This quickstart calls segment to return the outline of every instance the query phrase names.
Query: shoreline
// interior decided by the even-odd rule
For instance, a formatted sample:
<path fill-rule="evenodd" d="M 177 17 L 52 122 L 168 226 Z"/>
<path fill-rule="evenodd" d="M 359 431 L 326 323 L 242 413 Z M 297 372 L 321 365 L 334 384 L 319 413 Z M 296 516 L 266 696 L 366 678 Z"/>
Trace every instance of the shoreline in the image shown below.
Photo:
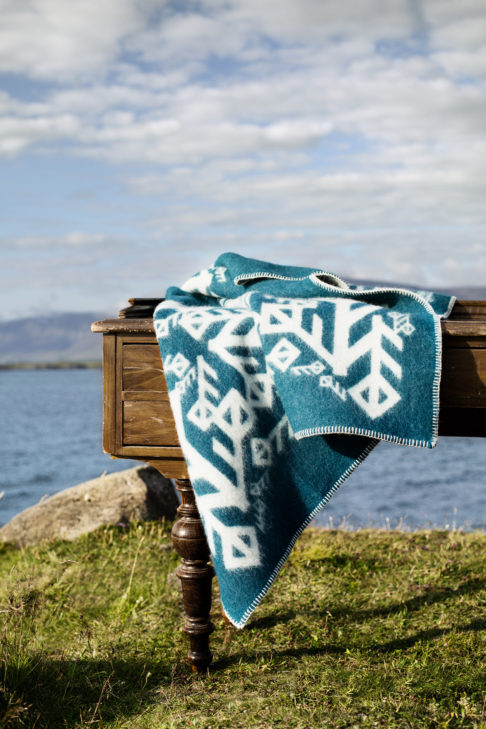
<path fill-rule="evenodd" d="M 70 362 L 29 362 L 7 363 L 0 363 L 0 371 L 23 370 L 55 370 L 78 369 L 101 369 L 102 365 L 102 362 L 97 360 L 90 361 Z"/>

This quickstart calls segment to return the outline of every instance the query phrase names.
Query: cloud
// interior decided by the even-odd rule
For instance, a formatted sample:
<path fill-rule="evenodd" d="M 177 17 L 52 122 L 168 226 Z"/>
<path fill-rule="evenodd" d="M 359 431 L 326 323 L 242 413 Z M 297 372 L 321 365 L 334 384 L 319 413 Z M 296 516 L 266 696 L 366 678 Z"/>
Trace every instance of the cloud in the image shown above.
<path fill-rule="evenodd" d="M 10 115 L 0 119 L 0 156 L 14 156 L 32 144 L 42 142 L 59 141 L 65 139 L 71 139 L 81 131 L 79 121 L 75 116 L 68 114 L 60 114 L 47 117 L 39 116 L 27 118 Z"/>
<path fill-rule="evenodd" d="M 103 311 L 116 314 L 114 302 L 126 298 L 130 290 L 136 294 L 138 285 L 144 294 L 140 281 L 144 275 L 133 263 L 134 240 L 83 231 L 74 231 L 65 235 L 55 236 L 5 237 L 0 239 L 0 247 L 4 264 L 0 270 L 0 304 L 3 316 L 9 318 L 20 316 L 22 311 L 37 312 L 41 301 L 44 314 L 52 309 L 58 310 Z M 113 275 L 113 260 L 117 261 L 117 274 Z M 12 294 L 18 292 L 17 297 Z"/>
<path fill-rule="evenodd" d="M 57 155 L 85 162 L 96 159 L 110 168 L 131 207 L 133 226 L 122 239 L 112 231 L 113 219 L 106 213 L 106 233 L 86 233 L 76 219 L 64 235 L 16 236 L 14 250 L 33 251 L 32 267 L 44 285 L 72 284 L 72 260 L 87 277 L 85 287 L 94 290 L 88 271 L 116 259 L 117 293 L 131 282 L 129 247 L 136 251 L 147 279 L 142 291 L 171 283 L 146 273 L 158 270 L 181 281 L 225 249 L 297 263 L 327 265 L 338 273 L 366 278 L 403 278 L 422 285 L 482 283 L 485 274 L 486 182 L 486 12 L 480 0 L 408 0 L 384 4 L 379 0 L 354 3 L 283 0 L 209 0 L 170 4 L 153 0 L 111 0 L 68 4 L 53 0 L 32 0 L 20 3 L 7 2 L 0 27 L 0 70 L 16 79 L 29 79 L 34 95 L 12 82 L 0 96 L 0 154 L 13 159 L 28 154 Z M 53 250 L 58 279 L 46 269 L 43 251 Z"/>
<path fill-rule="evenodd" d="M 161 5 L 150 0 L 84 0 L 78 3 L 69 3 L 51 0 L 4 0 L 2 7 L 2 22 L 0 26 L 0 72 L 25 74 L 32 78 L 58 82 L 91 79 L 104 74 L 120 53 L 122 40 L 128 35 L 141 30 L 154 8 Z"/>
<path fill-rule="evenodd" d="M 91 82 L 46 90 L 42 103 L 15 103 L 2 134 L 4 153 L 13 154 L 30 145 L 52 143 L 69 138 L 72 153 L 103 157 L 113 161 L 140 160 L 159 165 L 174 165 L 188 160 L 194 165 L 213 157 L 260 154 L 273 149 L 307 148 L 332 129 L 385 145 L 422 140 L 430 150 L 437 136 L 445 137 L 453 125 L 461 124 L 460 134 L 479 134 L 485 120 L 484 90 L 480 85 L 456 83 L 457 73 L 479 80 L 486 52 L 476 29 L 474 42 L 466 41 L 470 25 L 478 27 L 477 10 L 461 17 L 454 46 L 458 15 L 448 3 L 432 2 L 420 13 L 418 3 L 395 3 L 383 12 L 381 3 L 368 0 L 346 14 L 341 3 L 294 2 L 284 0 L 280 3 L 231 2 L 227 3 L 205 2 L 200 12 L 177 12 L 161 3 L 102 3 L 109 31 L 88 42 L 86 55 L 78 53 L 96 13 L 91 3 L 78 6 L 62 37 L 82 74 L 89 73 L 91 58 L 98 75 Z M 4 33 L 23 32 L 28 43 L 12 43 L 21 50 L 25 45 L 49 59 L 49 37 L 40 51 L 33 41 L 32 19 L 53 27 L 54 0 L 31 2 L 24 13 L 16 9 L 7 12 Z M 431 37 L 429 55 L 381 55 L 375 45 L 388 35 L 390 39 L 405 38 L 416 30 L 418 16 Z M 34 76 L 44 66 L 41 60 L 26 67 L 11 51 L 8 62 Z M 89 50 L 96 38 L 103 38 L 103 60 Z M 159 5 L 159 20 L 146 28 L 155 6 Z M 52 79 L 63 80 L 62 70 L 52 67 Z M 59 62 L 69 74 L 71 65 L 60 56 Z M 124 48 L 128 52 L 132 62 L 122 59 Z M 35 38 L 43 37 L 36 27 Z M 436 19 L 429 23 L 426 14 Z"/>
<path fill-rule="evenodd" d="M 12 248 L 27 249 L 33 251 L 45 249 L 52 250 L 63 248 L 66 250 L 78 248 L 94 247 L 110 248 L 117 247 L 121 241 L 103 233 L 91 233 L 78 231 L 74 231 L 65 235 L 56 237 L 50 236 L 35 236 L 23 237 L 15 239 L 9 239 L 5 244 Z"/>

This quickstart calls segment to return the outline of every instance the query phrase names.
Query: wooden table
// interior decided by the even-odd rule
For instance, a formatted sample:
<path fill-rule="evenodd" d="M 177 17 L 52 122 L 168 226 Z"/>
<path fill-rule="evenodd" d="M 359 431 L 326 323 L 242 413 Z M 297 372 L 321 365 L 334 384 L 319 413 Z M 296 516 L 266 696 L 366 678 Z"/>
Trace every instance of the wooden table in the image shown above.
<path fill-rule="evenodd" d="M 175 478 L 182 502 L 178 510 L 180 518 L 175 522 L 172 532 L 173 543 L 182 560 L 177 572 L 182 585 L 185 620 L 183 628 L 190 640 L 189 660 L 194 670 L 206 670 L 212 659 L 208 638 L 214 627 L 210 620 L 212 567 L 209 563 L 209 551 L 183 455 L 178 440 L 170 407 L 167 388 L 152 320 L 153 310 L 161 299 L 130 299 L 130 306 L 120 312 L 119 318 L 95 322 L 91 331 L 103 333 L 103 450 L 114 457 L 146 461 L 168 478 Z M 486 437 L 486 301 L 458 301 L 449 320 L 442 322 L 443 348 L 443 365 L 440 395 L 439 434 L 447 436 Z"/>

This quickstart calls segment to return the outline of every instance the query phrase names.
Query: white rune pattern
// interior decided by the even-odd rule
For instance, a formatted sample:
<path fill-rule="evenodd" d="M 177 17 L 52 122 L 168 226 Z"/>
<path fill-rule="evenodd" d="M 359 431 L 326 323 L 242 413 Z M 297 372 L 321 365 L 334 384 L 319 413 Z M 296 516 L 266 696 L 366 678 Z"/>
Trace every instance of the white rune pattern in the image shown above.
<path fill-rule="evenodd" d="M 332 286 L 324 273 L 270 265 L 226 253 L 212 268 L 193 277 L 180 289 L 172 287 L 154 312 L 154 325 L 178 437 L 219 582 L 224 611 L 235 624 L 242 627 L 275 578 L 302 529 L 380 440 L 432 448 L 437 439 L 440 350 L 440 311 L 446 307 L 448 299 L 421 292 L 417 294 L 390 288 Z M 168 460 L 176 449 L 166 448 Z"/>
<path fill-rule="evenodd" d="M 181 286 L 181 289 L 193 293 L 198 292 L 206 295 L 210 295 L 212 285 L 214 280 L 221 282 L 225 281 L 227 270 L 225 266 L 219 266 L 217 267 L 211 267 L 195 274 Z"/>
<path fill-rule="evenodd" d="M 259 409 L 273 409 L 276 396 L 272 372 L 287 373 L 287 377 L 314 378 L 317 387 L 326 389 L 343 402 L 350 396 L 372 419 L 378 417 L 400 400 L 400 395 L 387 378 L 390 373 L 400 382 L 402 367 L 390 353 L 403 351 L 403 337 L 415 331 L 407 315 L 389 313 L 389 325 L 379 307 L 341 298 L 327 299 L 325 313 L 316 300 L 279 300 L 263 301 L 259 315 L 244 306 L 250 304 L 250 296 L 245 295 L 238 300 L 238 309 L 207 307 L 185 311 L 176 305 L 171 316 L 156 323 L 158 336 L 167 336 L 169 328 L 180 327 L 189 335 L 200 353 L 189 362 L 187 349 L 167 356 L 164 361 L 165 372 L 177 380 L 171 392 L 171 402 L 189 469 L 203 476 L 210 489 L 197 497 L 211 551 L 215 554 L 219 548 L 226 570 L 255 567 L 262 564 L 258 534 L 265 531 L 266 521 L 263 494 L 268 486 L 269 469 L 277 463 L 292 433 L 286 415 L 264 436 L 256 428 Z M 224 509 L 237 509 L 244 515 L 253 514 L 253 525 L 229 525 L 225 522 Z M 208 439 L 208 448 L 212 456 L 193 445 L 188 437 L 189 423 Z M 350 385 L 346 380 L 351 366 L 366 355 L 367 370 Z M 217 363 L 217 359 L 239 374 L 239 391 Z M 262 342 L 266 335 L 276 335 L 279 339 L 264 360 Z M 354 326 L 368 318 L 365 326 L 361 325 L 358 333 Z"/>
<path fill-rule="evenodd" d="M 355 360 L 367 353 L 370 353 L 370 373 L 348 390 L 349 394 L 362 409 L 373 419 L 381 415 L 395 405 L 401 398 L 400 394 L 395 390 L 383 374 L 382 367 L 386 366 L 400 381 L 402 374 L 402 368 L 388 353 L 383 347 L 383 339 L 388 339 L 397 349 L 402 350 L 403 344 L 401 337 L 386 325 L 380 315 L 373 315 L 372 320 L 372 326 L 371 331 L 360 339 L 349 349 L 353 351 Z M 364 394 L 368 393 L 367 399 Z"/>
<path fill-rule="evenodd" d="M 255 408 L 272 407 L 273 399 L 273 385 L 271 377 L 265 370 L 265 366 L 261 354 L 261 341 L 258 333 L 254 314 L 248 311 L 242 312 L 227 312 L 227 320 L 216 336 L 208 342 L 208 349 L 240 374 L 243 379 L 247 401 Z"/>
<path fill-rule="evenodd" d="M 227 570 L 231 570 L 258 566 L 261 562 L 261 555 L 255 527 L 240 525 L 228 526 L 218 515 L 219 509 L 234 508 L 246 514 L 251 507 L 248 497 L 244 474 L 243 454 L 245 437 L 253 424 L 253 415 L 240 393 L 231 388 L 210 416 L 211 420 L 231 443 L 231 449 L 216 436 L 212 436 L 212 451 L 230 466 L 231 476 L 227 475 L 224 468 L 217 467 L 213 459 L 207 459 L 191 442 L 186 436 L 183 421 L 181 392 L 175 389 L 171 402 L 185 456 L 190 470 L 204 474 L 205 481 L 211 486 L 211 492 L 198 497 L 198 506 L 204 522 L 206 535 L 212 554 L 216 553 L 216 536 L 220 539 L 222 559 Z"/>
<path fill-rule="evenodd" d="M 392 318 L 394 331 L 400 333 L 402 332 L 408 336 L 413 333 L 415 329 L 410 320 L 410 314 L 406 313 L 405 314 L 397 312 L 389 312 L 388 316 Z"/>
<path fill-rule="evenodd" d="M 271 464 L 274 454 L 280 453 L 284 446 L 284 438 L 289 428 L 286 415 L 272 430 L 266 438 L 250 438 L 255 420 L 253 409 L 271 405 L 272 381 L 268 373 L 257 371 L 262 365 L 261 361 L 252 355 L 252 346 L 256 346 L 253 318 L 245 314 L 232 324 L 227 333 L 226 346 L 222 346 L 218 334 L 212 342 L 217 342 L 211 349 L 242 375 L 246 389 L 246 397 L 233 387 L 223 396 L 217 372 L 208 363 L 202 354 L 197 356 L 195 368 L 187 370 L 186 359 L 180 352 L 166 358 L 166 371 L 182 379 L 175 386 L 172 402 L 175 418 L 182 424 L 182 400 L 188 390 L 187 377 L 197 390 L 197 397 L 186 416 L 191 423 L 204 433 L 212 426 L 211 451 L 230 467 L 230 476 L 225 468 L 216 466 L 218 459 L 208 460 L 186 439 L 183 426 L 179 428 L 188 464 L 204 474 L 211 487 L 211 493 L 198 497 L 198 503 L 204 522 L 209 544 L 213 554 L 216 547 L 215 536 L 219 538 L 225 568 L 231 570 L 258 566 L 262 560 L 255 526 L 227 526 L 218 514 L 218 510 L 233 507 L 246 514 L 251 508 L 255 513 L 255 523 L 261 532 L 264 528 L 264 513 L 261 501 L 253 498 L 259 484 L 265 484 L 264 475 L 256 482 L 247 486 L 245 479 L 244 457 L 245 449 L 250 448 L 252 459 L 258 468 Z M 247 334 L 230 334 L 246 323 Z M 256 372 L 256 383 L 251 383 L 250 374 Z M 233 348 L 238 348 L 241 357 L 234 355 Z"/>
<path fill-rule="evenodd" d="M 216 386 L 211 383 L 209 377 L 214 381 L 218 380 L 218 375 L 211 366 L 207 363 L 202 355 L 197 356 L 197 376 L 198 398 L 187 414 L 188 419 L 201 430 L 205 432 L 213 422 L 214 415 L 217 405 L 214 403 L 220 399 L 220 394 Z"/>
<path fill-rule="evenodd" d="M 319 385 L 332 391 L 343 401 L 348 395 L 373 419 L 382 415 L 395 405 L 402 397 L 388 380 L 383 370 L 391 372 L 398 381 L 402 377 L 402 367 L 384 347 L 384 340 L 388 341 L 396 351 L 403 351 L 402 335 L 411 335 L 414 330 L 408 315 L 392 314 L 393 329 L 386 323 L 377 306 L 336 298 L 325 301 L 334 307 L 332 342 L 332 350 L 323 345 L 324 324 L 323 317 L 314 311 L 311 317 L 310 326 L 304 327 L 304 317 L 309 309 L 315 310 L 319 304 L 315 301 L 296 300 L 283 304 L 277 301 L 262 304 L 261 334 L 292 334 L 320 358 L 306 364 L 294 365 L 290 370 L 293 375 L 312 374 L 318 375 L 325 370 L 328 364 L 333 374 L 320 375 Z M 284 373 L 301 356 L 303 352 L 283 335 L 266 358 L 273 367 Z M 343 380 L 352 365 L 365 355 L 369 355 L 369 372 L 350 388 Z M 367 316 L 371 318 L 370 330 L 356 339 L 352 328 Z"/>

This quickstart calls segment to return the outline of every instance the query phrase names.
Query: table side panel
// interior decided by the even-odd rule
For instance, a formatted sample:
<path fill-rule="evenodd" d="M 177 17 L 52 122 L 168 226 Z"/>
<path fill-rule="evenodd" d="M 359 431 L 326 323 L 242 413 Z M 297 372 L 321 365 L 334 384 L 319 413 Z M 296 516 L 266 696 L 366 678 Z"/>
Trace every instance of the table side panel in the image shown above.
<path fill-rule="evenodd" d="M 187 467 L 178 440 L 168 400 L 168 393 L 157 343 L 153 335 L 113 332 L 105 333 L 103 339 L 103 401 L 104 405 L 103 424 L 103 450 L 116 458 L 129 458 L 149 462 L 168 478 L 188 478 Z M 153 434 L 147 438 L 142 424 L 151 418 Z M 124 390 L 122 386 L 124 382 L 133 389 Z"/>
<path fill-rule="evenodd" d="M 172 413 L 158 345 L 154 337 L 118 336 L 119 376 L 117 383 L 117 394 L 120 405 L 120 413 L 118 427 L 120 434 L 120 446 L 125 454 L 127 447 L 138 447 L 145 455 L 148 447 L 169 447 L 180 446 Z"/>
<path fill-rule="evenodd" d="M 451 320 L 473 320 L 486 321 L 486 300 L 457 300 L 449 318 Z"/>
<path fill-rule="evenodd" d="M 439 417 L 439 436 L 470 437 L 486 437 L 486 410 L 481 408 L 446 408 L 440 408 Z"/>
<path fill-rule="evenodd" d="M 150 390 L 167 392 L 167 385 L 163 371 L 159 347 L 157 343 L 138 343 L 125 341 L 123 345 L 122 390 L 135 392 Z"/>
<path fill-rule="evenodd" d="M 174 420 L 167 395 L 165 402 L 161 400 L 155 401 L 123 401 L 123 445 L 173 445 L 178 443 Z"/>
<path fill-rule="evenodd" d="M 116 448 L 115 441 L 116 419 L 116 371 L 115 367 L 116 357 L 116 335 L 105 334 L 103 337 L 103 348 L 102 352 L 103 360 L 103 407 L 102 430 L 102 443 L 103 449 L 106 453 L 113 454 Z"/>
<path fill-rule="evenodd" d="M 441 385 L 441 403 L 448 407 L 486 407 L 486 340 L 482 338 L 475 340 L 467 340 L 457 337 L 447 337 L 444 342 L 443 361 Z M 134 400 L 152 402 L 160 401 L 162 404 L 159 411 L 164 420 L 167 386 L 163 372 L 159 348 L 155 338 L 146 337 L 141 341 L 133 337 L 119 337 L 122 343 L 121 355 L 123 362 L 121 371 L 122 381 L 121 401 Z M 150 417 L 158 417 L 154 410 Z"/>
<path fill-rule="evenodd" d="M 486 408 L 486 348 L 448 348 L 444 350 L 440 398 L 440 403 L 442 407 Z"/>
<path fill-rule="evenodd" d="M 127 334 L 104 334 L 104 403 L 103 444 L 105 451 L 117 456 L 147 460 L 167 457 L 183 459 L 170 407 L 158 344 L 154 336 L 134 332 Z M 445 336 L 444 340 L 443 363 L 440 398 L 441 412 L 439 432 L 445 435 L 486 435 L 486 343 L 484 337 L 468 338 Z"/>

